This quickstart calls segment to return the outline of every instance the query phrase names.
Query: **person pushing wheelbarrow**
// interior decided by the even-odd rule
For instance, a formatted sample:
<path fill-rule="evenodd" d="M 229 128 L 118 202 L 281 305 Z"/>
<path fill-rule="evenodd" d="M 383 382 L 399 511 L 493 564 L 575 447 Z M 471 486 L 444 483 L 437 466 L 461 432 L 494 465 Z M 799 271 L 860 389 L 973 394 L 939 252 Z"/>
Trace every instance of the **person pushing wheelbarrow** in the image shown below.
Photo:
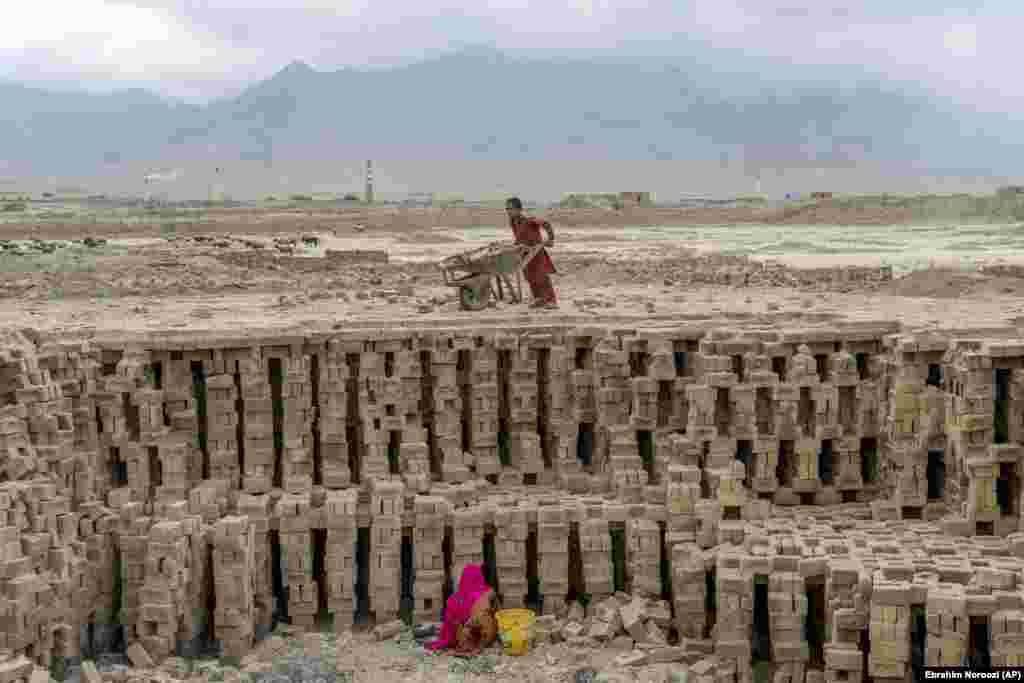
<path fill-rule="evenodd" d="M 551 225 L 548 221 L 524 215 L 522 202 L 517 196 L 506 200 L 506 210 L 516 243 L 532 246 L 543 244 L 548 248 L 554 244 L 554 233 Z M 529 262 L 525 270 L 525 277 L 530 287 L 533 300 L 531 308 L 557 308 L 557 299 L 550 275 L 556 272 L 554 265 L 546 249 L 541 249 Z M 548 235 L 545 241 L 542 236 L 542 231 Z"/>

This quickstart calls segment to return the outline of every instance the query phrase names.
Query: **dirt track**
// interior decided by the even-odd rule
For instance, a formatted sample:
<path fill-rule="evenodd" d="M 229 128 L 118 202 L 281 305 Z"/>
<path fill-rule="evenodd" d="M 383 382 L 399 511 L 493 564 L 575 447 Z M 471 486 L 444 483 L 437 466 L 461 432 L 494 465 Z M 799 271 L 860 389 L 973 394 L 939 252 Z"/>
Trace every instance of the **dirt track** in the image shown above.
<path fill-rule="evenodd" d="M 955 327 L 1002 324 L 1024 314 L 1024 280 L 937 270 L 921 272 L 893 282 L 881 281 L 868 272 L 774 268 L 741 257 L 699 253 L 667 241 L 654 244 L 624 239 L 609 227 L 689 221 L 767 220 L 763 213 L 735 210 L 550 211 L 543 214 L 555 224 L 559 240 L 552 252 L 559 272 L 555 279 L 562 303 L 558 311 L 537 312 L 505 301 L 482 313 L 459 312 L 453 289 L 444 287 L 435 263 L 440 258 L 476 245 L 464 242 L 459 226 L 493 226 L 501 236 L 505 218 L 498 210 L 400 210 L 383 208 L 319 212 L 215 211 L 205 214 L 211 222 L 114 226 L 92 224 L 0 227 L 5 238 L 72 239 L 84 237 L 151 238 L 116 249 L 80 246 L 41 254 L 41 245 L 11 246 L 3 256 L 4 271 L 0 273 L 0 317 L 16 325 L 41 329 L 221 329 L 272 324 L 312 326 L 390 324 L 397 320 L 427 323 L 520 320 L 615 322 L 712 319 L 758 321 L 899 320 L 912 327 Z M 331 249 L 379 249 L 389 253 L 390 263 L 331 264 L 326 258 L 297 258 L 302 236 L 315 236 Z"/>

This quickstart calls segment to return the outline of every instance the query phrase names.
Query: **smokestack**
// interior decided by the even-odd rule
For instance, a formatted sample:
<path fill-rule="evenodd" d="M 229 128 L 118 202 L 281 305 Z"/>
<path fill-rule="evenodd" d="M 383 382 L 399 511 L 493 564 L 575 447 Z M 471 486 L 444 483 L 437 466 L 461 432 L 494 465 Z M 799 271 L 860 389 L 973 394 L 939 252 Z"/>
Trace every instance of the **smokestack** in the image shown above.
<path fill-rule="evenodd" d="M 373 176 L 372 161 L 367 159 L 366 166 L 366 179 L 365 200 L 367 204 L 372 204 L 374 200 L 373 187 Z"/>

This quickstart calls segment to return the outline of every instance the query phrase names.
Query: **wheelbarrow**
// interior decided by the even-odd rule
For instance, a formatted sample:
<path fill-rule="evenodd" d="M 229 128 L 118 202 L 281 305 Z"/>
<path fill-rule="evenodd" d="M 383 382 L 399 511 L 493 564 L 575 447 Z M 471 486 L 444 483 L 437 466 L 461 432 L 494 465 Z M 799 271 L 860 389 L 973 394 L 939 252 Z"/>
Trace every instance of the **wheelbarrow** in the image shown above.
<path fill-rule="evenodd" d="M 504 299 L 504 290 L 508 291 L 509 297 L 514 304 L 523 301 L 522 287 L 523 271 L 537 253 L 544 248 L 544 244 L 527 245 L 514 242 L 494 242 L 482 247 L 446 258 L 439 263 L 444 279 L 445 285 L 458 288 L 460 306 L 462 310 L 475 311 L 482 310 L 488 306 L 492 298 Z"/>

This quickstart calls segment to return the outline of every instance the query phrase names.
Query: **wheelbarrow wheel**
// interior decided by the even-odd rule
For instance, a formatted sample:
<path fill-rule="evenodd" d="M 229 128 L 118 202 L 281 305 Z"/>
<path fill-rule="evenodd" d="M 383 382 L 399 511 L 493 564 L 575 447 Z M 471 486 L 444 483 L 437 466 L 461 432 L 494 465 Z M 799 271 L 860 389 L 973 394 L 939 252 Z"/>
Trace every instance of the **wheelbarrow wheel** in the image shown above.
<path fill-rule="evenodd" d="M 460 305 L 463 310 L 472 311 L 484 310 L 488 305 L 490 300 L 491 290 L 490 283 L 486 281 L 484 282 L 460 286 L 459 295 Z"/>

